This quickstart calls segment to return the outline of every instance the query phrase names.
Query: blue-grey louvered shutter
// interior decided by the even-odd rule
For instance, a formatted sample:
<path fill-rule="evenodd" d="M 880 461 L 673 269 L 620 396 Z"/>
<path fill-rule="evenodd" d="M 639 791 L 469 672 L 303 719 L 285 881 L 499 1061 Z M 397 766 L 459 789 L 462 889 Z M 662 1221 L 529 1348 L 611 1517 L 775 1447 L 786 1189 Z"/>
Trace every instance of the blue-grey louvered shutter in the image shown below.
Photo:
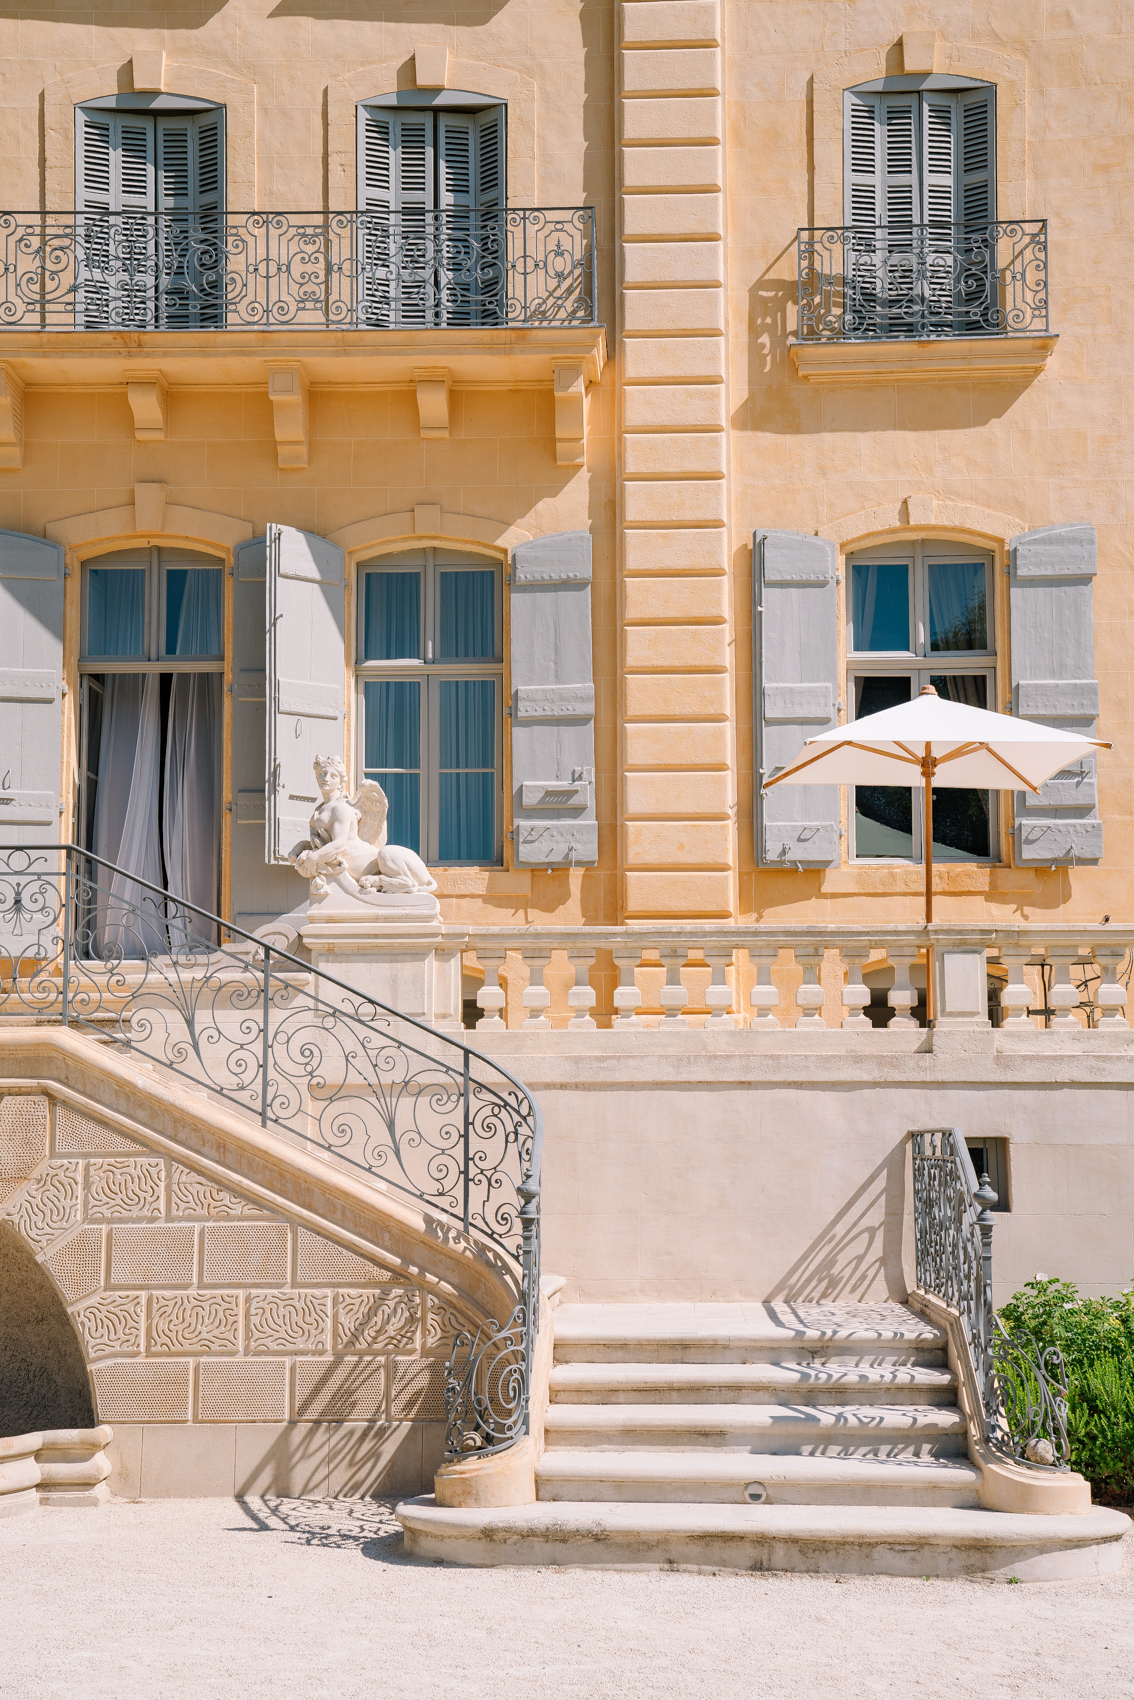
<path fill-rule="evenodd" d="M 591 633 L 591 540 L 588 532 L 582 531 L 548 535 L 517 547 L 512 556 L 510 612 L 512 693 L 512 772 L 514 807 L 514 861 L 517 866 L 594 865 L 598 854 L 594 777 L 594 692 Z"/>
<path fill-rule="evenodd" d="M 63 548 L 38 537 L 0 530 L 0 844 L 7 846 L 58 841 L 60 834 L 60 785 L 62 765 L 62 648 L 64 575 Z"/>
<path fill-rule="evenodd" d="M 1010 628 L 1013 710 L 1019 716 L 1093 736 L 1099 708 L 1099 688 L 1095 673 L 1093 631 L 1093 580 L 1097 570 L 1096 534 L 1092 525 L 1079 523 L 1040 528 L 1010 541 Z M 1053 777 L 1036 795 L 1016 792 L 1016 859 L 1021 865 L 1097 861 L 1103 854 L 1102 824 L 1099 818 L 1095 758 L 1090 755 Z"/>
<path fill-rule="evenodd" d="M 755 622 L 757 857 L 758 865 L 795 864 L 830 867 L 839 864 L 839 790 L 833 786 L 778 786 L 764 793 L 763 783 L 798 755 L 807 739 L 835 725 L 838 695 L 836 553 L 834 544 L 814 536 L 785 531 L 756 531 L 753 543 Z"/>
<path fill-rule="evenodd" d="M 297 906 L 308 894 L 308 885 L 286 865 L 270 865 L 265 859 L 266 539 L 258 538 L 238 546 L 235 556 L 232 679 L 232 844 L 231 919 L 249 932 Z"/>
<path fill-rule="evenodd" d="M 318 799 L 313 766 L 316 754 L 343 756 L 345 648 L 344 550 L 321 538 L 286 526 L 267 526 L 267 588 L 266 719 L 267 780 L 265 818 L 265 859 L 272 864 L 283 861 L 295 844 L 307 838 L 309 818 Z"/>

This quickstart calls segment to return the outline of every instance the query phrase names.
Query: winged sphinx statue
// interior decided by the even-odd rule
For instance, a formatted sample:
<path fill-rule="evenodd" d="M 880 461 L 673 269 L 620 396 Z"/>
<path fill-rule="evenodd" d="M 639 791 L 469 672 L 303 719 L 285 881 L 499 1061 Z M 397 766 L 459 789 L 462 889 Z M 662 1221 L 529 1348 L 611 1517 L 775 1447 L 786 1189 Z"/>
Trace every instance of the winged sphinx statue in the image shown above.
<path fill-rule="evenodd" d="M 353 799 L 347 793 L 347 772 L 340 757 L 316 757 L 313 765 L 321 800 L 309 820 L 309 838 L 295 845 L 288 855 L 300 876 L 311 881 L 312 897 L 324 896 L 329 888 L 329 877 L 346 875 L 363 892 L 422 894 L 436 891 L 436 883 L 422 859 L 409 847 L 387 845 L 388 798 L 379 783 L 364 779 Z"/>

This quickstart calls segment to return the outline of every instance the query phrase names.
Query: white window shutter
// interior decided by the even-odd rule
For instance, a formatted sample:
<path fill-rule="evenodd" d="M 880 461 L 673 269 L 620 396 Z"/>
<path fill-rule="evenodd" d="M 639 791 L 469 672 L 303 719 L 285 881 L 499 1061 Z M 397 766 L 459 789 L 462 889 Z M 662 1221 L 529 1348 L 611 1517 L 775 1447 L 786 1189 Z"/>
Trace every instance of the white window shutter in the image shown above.
<path fill-rule="evenodd" d="M 194 210 L 195 194 L 194 121 L 191 116 L 160 117 L 156 123 L 156 210 L 165 214 L 187 214 Z"/>
<path fill-rule="evenodd" d="M 472 115 L 442 111 L 437 116 L 438 144 L 438 204 L 440 208 L 470 209 L 476 204 L 474 155 L 475 147 L 474 121 Z"/>
<path fill-rule="evenodd" d="M 983 224 L 993 222 L 996 216 L 995 171 L 995 90 L 990 87 L 960 91 L 957 100 L 960 138 L 959 155 L 959 182 L 956 199 L 957 209 L 955 216 L 967 223 Z"/>
<path fill-rule="evenodd" d="M 882 222 L 889 227 L 903 228 L 922 221 L 922 200 L 919 165 L 920 141 L 920 114 L 917 95 L 884 95 L 880 95 L 882 186 Z"/>
<path fill-rule="evenodd" d="M 152 120 L 128 114 L 79 111 L 77 115 L 77 161 L 76 206 L 78 211 L 122 212 L 126 211 L 153 212 L 154 208 L 154 132 Z"/>
<path fill-rule="evenodd" d="M 475 121 L 476 133 L 476 165 L 475 206 L 482 211 L 499 209 L 506 205 L 505 181 L 506 177 L 505 114 L 504 107 L 495 107 L 478 114 Z"/>
<path fill-rule="evenodd" d="M 359 106 L 358 113 L 357 170 L 358 174 L 357 204 L 360 210 L 389 212 L 393 206 L 394 140 L 393 129 L 394 115 L 382 110 Z"/>
<path fill-rule="evenodd" d="M 434 202 L 433 115 L 429 113 L 407 112 L 393 115 L 393 130 L 395 138 L 394 161 L 394 208 L 403 214 L 416 209 L 432 209 Z"/>
<path fill-rule="evenodd" d="M 957 216 L 955 210 L 956 169 L 957 165 L 956 128 L 958 114 L 954 97 L 947 91 L 923 98 L 921 117 L 921 133 L 923 197 L 923 221 L 929 224 L 951 226 Z"/>
<path fill-rule="evenodd" d="M 1096 534 L 1092 525 L 1081 523 L 1041 528 L 1011 539 L 1010 604 L 1013 711 L 1020 716 L 1094 736 L 1100 691 L 1095 676 L 1093 629 L 1093 583 L 1097 568 Z M 1016 859 L 1022 865 L 1098 861 L 1103 855 L 1103 828 L 1098 815 L 1095 758 L 1091 755 L 1050 779 L 1037 795 L 1016 792 Z"/>
<path fill-rule="evenodd" d="M 753 540 L 755 624 L 756 738 L 756 848 L 758 865 L 838 866 L 839 862 L 839 787 L 776 786 L 765 793 L 764 782 L 797 757 L 807 739 L 837 724 L 838 687 L 836 553 L 833 543 L 804 533 L 757 530 Z"/>
<path fill-rule="evenodd" d="M 847 223 L 868 228 L 882 224 L 880 149 L 878 95 L 848 91 L 844 98 L 844 218 Z"/>
<path fill-rule="evenodd" d="M 112 211 L 114 176 L 113 155 L 112 114 L 90 113 L 80 110 L 77 117 L 76 180 L 76 209 L 82 211 Z"/>
<path fill-rule="evenodd" d="M 149 212 L 155 211 L 154 128 L 152 122 L 126 114 L 116 115 L 114 119 L 117 141 L 114 157 L 116 168 L 117 190 L 116 203 L 111 210 Z"/>
<path fill-rule="evenodd" d="M 54 842 L 60 837 L 59 809 L 62 760 L 62 719 L 63 549 L 38 537 L 0 530 L 0 846 Z M 6 948 L 0 933 L 0 953 Z"/>
<path fill-rule="evenodd" d="M 341 548 L 315 536 L 286 526 L 268 525 L 267 540 L 266 757 L 265 858 L 268 863 L 283 862 L 295 844 L 307 838 L 309 818 L 318 799 L 313 766 L 316 754 L 343 756 L 345 646 L 344 555 Z"/>
<path fill-rule="evenodd" d="M 585 866 L 597 863 L 598 843 L 595 798 L 594 714 L 595 710 L 591 631 L 591 540 L 589 532 L 581 531 L 544 536 L 517 547 L 512 556 L 510 612 L 511 637 L 514 860 L 516 866 Z"/>
<path fill-rule="evenodd" d="M 195 121 L 195 151 L 196 163 L 193 210 L 200 215 L 223 210 L 225 194 L 225 169 L 223 113 L 218 110 L 198 115 Z"/>

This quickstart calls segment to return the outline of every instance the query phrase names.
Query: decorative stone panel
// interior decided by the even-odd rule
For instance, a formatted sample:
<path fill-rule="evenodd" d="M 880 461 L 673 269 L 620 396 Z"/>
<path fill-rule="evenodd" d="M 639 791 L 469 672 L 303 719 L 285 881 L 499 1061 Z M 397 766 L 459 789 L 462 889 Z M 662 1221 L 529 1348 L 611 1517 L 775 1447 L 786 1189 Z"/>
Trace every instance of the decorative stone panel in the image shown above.
<path fill-rule="evenodd" d="M 78 1324 L 89 1357 L 96 1358 L 125 1354 L 140 1354 L 143 1348 L 143 1334 L 144 1296 L 140 1293 L 119 1294 L 105 1293 L 85 1304 L 78 1306 L 72 1314 Z"/>
<path fill-rule="evenodd" d="M 420 1420 L 443 1420 L 445 1415 L 445 1359 L 408 1359 L 398 1358 L 393 1361 L 393 1383 L 391 1391 L 391 1414 L 394 1419 L 416 1418 Z"/>
<path fill-rule="evenodd" d="M 391 1287 L 379 1292 L 339 1292 L 336 1302 L 335 1346 L 337 1350 L 365 1348 L 378 1349 L 416 1349 L 420 1339 L 421 1295 L 413 1288 Z"/>
<path fill-rule="evenodd" d="M 177 1218 L 192 1217 L 219 1219 L 248 1217 L 265 1218 L 265 1212 L 219 1185 L 207 1180 L 177 1163 L 171 1163 L 171 1215 Z"/>
<path fill-rule="evenodd" d="M 391 1281 L 399 1278 L 394 1272 L 374 1264 L 300 1226 L 297 1233 L 297 1280 L 299 1284 L 343 1284 L 356 1285 Z"/>
<path fill-rule="evenodd" d="M 205 1359 L 200 1363 L 197 1408 L 198 1419 L 203 1422 L 282 1422 L 287 1420 L 287 1363 L 282 1360 Z"/>
<path fill-rule="evenodd" d="M 139 1218 L 160 1218 L 162 1214 L 162 1194 L 165 1166 L 163 1160 L 151 1158 L 95 1158 L 87 1164 L 87 1214 L 95 1220 L 135 1220 Z"/>
<path fill-rule="evenodd" d="M 136 1142 L 103 1126 L 89 1117 L 67 1105 L 57 1105 L 55 1111 L 55 1129 L 54 1148 L 57 1155 L 84 1155 L 121 1152 L 143 1154 L 145 1149 Z"/>
<path fill-rule="evenodd" d="M 296 1419 L 348 1421 L 380 1420 L 385 1417 L 385 1361 L 381 1358 L 345 1358 L 299 1359 L 296 1365 Z"/>
<path fill-rule="evenodd" d="M 426 1349 L 444 1348 L 447 1352 L 458 1334 L 467 1330 L 476 1331 L 476 1323 L 451 1306 L 431 1295 L 427 1299 L 424 1345 Z"/>
<path fill-rule="evenodd" d="M 206 1352 L 235 1353 L 239 1351 L 240 1299 L 236 1293 L 153 1293 L 150 1297 L 150 1309 L 147 1341 L 150 1352 L 165 1354 Z"/>
<path fill-rule="evenodd" d="M 115 1226 L 111 1230 L 110 1286 L 141 1286 L 190 1285 L 194 1277 L 195 1253 L 195 1230 L 189 1226 Z"/>
<path fill-rule="evenodd" d="M 210 1225 L 203 1227 L 203 1281 L 208 1284 L 247 1283 L 251 1282 L 284 1283 L 288 1277 L 288 1227 L 282 1223 Z"/>
<path fill-rule="evenodd" d="M 48 1100 L 42 1095 L 9 1094 L 0 1103 L 0 1203 L 4 1202 L 48 1157 L 49 1124 Z"/>
<path fill-rule="evenodd" d="M 103 1284 L 103 1229 L 95 1227 L 82 1227 L 68 1239 L 53 1248 L 43 1259 L 66 1299 L 73 1302 L 101 1288 Z"/>
<path fill-rule="evenodd" d="M 190 1416 L 190 1362 L 120 1361 L 115 1363 L 95 1365 L 92 1370 L 97 1414 L 100 1422 L 186 1422 Z"/>
<path fill-rule="evenodd" d="M 9 1199 L 1 1213 L 11 1221 L 21 1235 L 38 1251 L 45 1249 L 67 1229 L 78 1222 L 80 1211 L 80 1166 L 79 1162 L 53 1161 L 46 1164 Z"/>
<path fill-rule="evenodd" d="M 248 1350 L 255 1353 L 275 1351 L 326 1351 L 328 1347 L 330 1300 L 325 1294 L 265 1292 L 251 1294 L 248 1301 Z"/>

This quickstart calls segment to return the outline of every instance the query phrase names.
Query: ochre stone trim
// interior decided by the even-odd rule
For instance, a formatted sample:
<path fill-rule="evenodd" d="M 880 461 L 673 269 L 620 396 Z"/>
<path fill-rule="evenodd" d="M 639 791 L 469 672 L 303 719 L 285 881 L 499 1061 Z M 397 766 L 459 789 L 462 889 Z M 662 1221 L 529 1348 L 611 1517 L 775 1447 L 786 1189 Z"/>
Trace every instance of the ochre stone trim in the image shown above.
<path fill-rule="evenodd" d="M 953 501 L 942 501 L 930 495 L 910 495 L 896 503 L 857 512 L 836 520 L 818 530 L 815 534 L 842 546 L 868 539 L 879 543 L 894 534 L 899 540 L 908 539 L 910 526 L 916 528 L 919 535 L 964 536 L 999 545 L 1026 528 L 1023 520 L 1017 517 Z"/>
<path fill-rule="evenodd" d="M 125 539 L 132 543 L 182 541 L 190 543 L 209 543 L 227 549 L 254 537 L 254 528 L 250 522 L 219 513 L 163 502 L 156 511 L 152 491 L 165 486 L 136 486 L 146 492 L 144 499 L 145 511 L 139 516 L 137 497 L 134 504 L 79 514 L 48 523 L 45 529 L 49 540 L 74 548 L 89 543 Z M 155 519 L 160 523 L 145 525 L 143 521 Z"/>
<path fill-rule="evenodd" d="M 257 210 L 257 91 L 255 82 L 214 65 L 166 56 L 162 84 L 168 92 L 214 102 L 225 108 L 226 206 L 240 212 Z M 52 212 L 75 209 L 75 108 L 84 102 L 121 93 L 121 58 L 112 62 L 82 70 L 48 83 L 44 89 L 45 207 Z"/>
<path fill-rule="evenodd" d="M 507 66 L 467 59 L 448 53 L 445 87 L 483 94 L 507 104 L 507 200 L 512 207 L 537 206 L 537 85 L 533 79 Z M 329 207 L 333 211 L 354 210 L 357 201 L 356 110 L 358 102 L 416 86 L 414 57 L 404 60 L 379 63 L 331 80 L 327 86 Z"/>
<path fill-rule="evenodd" d="M 1056 347 L 1058 337 L 1053 335 L 1013 337 L 963 338 L 933 341 L 790 343 L 790 353 L 799 377 L 813 383 L 848 384 L 911 382 L 923 383 L 932 380 L 1015 381 L 1029 382 L 1043 371 Z"/>
<path fill-rule="evenodd" d="M 328 534 L 327 540 L 357 555 L 382 544 L 402 542 L 418 548 L 436 541 L 468 543 L 487 546 L 505 557 L 519 544 L 530 540 L 531 534 L 507 522 L 460 514 L 438 508 L 436 522 L 431 515 L 427 533 L 418 530 L 414 510 L 398 512 L 353 523 Z"/>

